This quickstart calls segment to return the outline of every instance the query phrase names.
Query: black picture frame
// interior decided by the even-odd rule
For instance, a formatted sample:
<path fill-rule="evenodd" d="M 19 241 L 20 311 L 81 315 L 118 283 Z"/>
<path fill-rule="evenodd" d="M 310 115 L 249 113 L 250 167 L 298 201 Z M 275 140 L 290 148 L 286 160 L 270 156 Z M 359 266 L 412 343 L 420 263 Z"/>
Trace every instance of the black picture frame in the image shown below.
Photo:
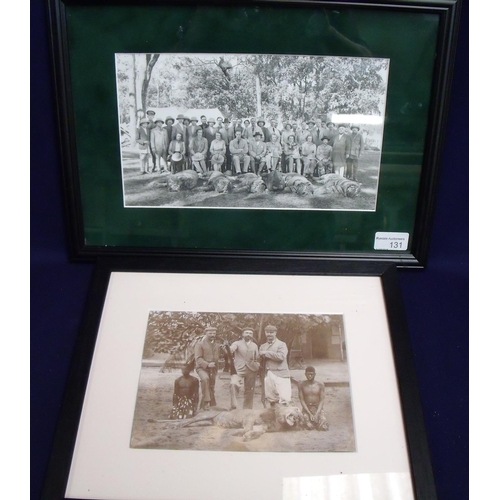
<path fill-rule="evenodd" d="M 286 276 L 299 274 L 305 276 L 376 277 L 380 279 L 384 300 L 400 403 L 414 496 L 415 500 L 432 500 L 437 498 L 413 359 L 413 355 L 408 331 L 396 265 L 382 262 L 372 262 L 354 263 L 350 262 L 316 263 L 297 261 L 290 268 L 289 261 L 276 263 L 273 259 L 263 260 L 234 259 L 228 264 L 227 260 L 215 258 L 211 263 L 210 271 L 218 274 L 241 275 L 265 275 Z M 77 339 L 59 420 L 55 435 L 42 496 L 42 500 L 51 500 L 67 498 L 65 494 L 77 438 L 87 386 L 111 276 L 113 272 L 208 274 L 205 264 L 196 259 L 186 258 L 124 258 L 100 257 L 95 267 L 86 305 L 86 309 Z"/>
<path fill-rule="evenodd" d="M 246 6 L 259 6 L 355 9 L 361 12 L 371 9 L 381 13 L 409 13 L 420 16 L 436 16 L 437 26 L 435 49 L 432 56 L 434 63 L 425 136 L 425 142 L 421 150 L 422 162 L 416 195 L 415 214 L 411 224 L 408 250 L 374 250 L 370 247 L 375 231 L 367 222 L 371 229 L 352 229 L 349 219 L 339 222 L 336 231 L 343 227 L 348 234 L 347 241 L 363 234 L 364 243 L 329 243 L 325 228 L 329 227 L 330 219 L 324 219 L 312 233 L 301 237 L 294 243 L 285 243 L 296 237 L 297 220 L 288 216 L 277 215 L 275 228 L 279 227 L 282 233 L 274 235 L 273 225 L 260 238 L 248 231 L 241 237 L 242 219 L 233 209 L 229 215 L 208 224 L 217 230 L 210 243 L 200 228 L 193 226 L 187 240 L 165 237 L 174 226 L 190 227 L 198 214 L 180 223 L 176 216 L 167 215 L 168 223 L 151 222 L 155 226 L 134 237 L 137 226 L 147 225 L 149 216 L 127 221 L 121 229 L 118 243 L 110 236 L 123 216 L 107 219 L 103 212 L 120 212 L 120 206 L 108 206 L 107 196 L 101 196 L 103 202 L 96 202 L 101 218 L 97 240 L 91 241 L 84 202 L 87 206 L 100 197 L 82 184 L 78 142 L 82 132 L 77 132 L 78 111 L 75 107 L 75 100 L 82 89 L 76 90 L 70 72 L 72 37 L 68 24 L 68 8 L 130 8 L 138 5 L 138 1 L 114 1 L 100 2 L 73 0 L 48 0 L 48 7 L 62 154 L 62 168 L 69 232 L 71 256 L 74 260 L 94 259 L 99 256 L 182 255 L 290 259 L 377 261 L 394 262 L 400 267 L 424 267 L 426 262 L 442 144 L 444 140 L 449 89 L 451 81 L 460 9 L 460 0 L 445 0 L 362 2 L 339 1 L 335 2 L 246 2 Z M 391 152 L 386 162 L 400 162 L 409 152 L 404 150 Z M 228 2 L 188 2 L 190 6 L 227 7 Z M 146 5 L 164 8 L 179 5 L 174 2 L 149 1 Z M 300 219 L 300 226 L 305 230 L 315 227 L 315 220 Z M 148 237 L 147 231 L 151 230 L 164 235 Z M 260 227 L 258 217 L 249 224 Z M 228 241 L 219 238 L 229 231 Z M 204 229 L 208 223 L 204 220 L 200 224 Z M 115 157 L 110 163 L 120 163 Z M 395 211 L 390 209 L 383 218 Z M 400 212 L 405 212 L 405 207 L 399 207 Z"/>

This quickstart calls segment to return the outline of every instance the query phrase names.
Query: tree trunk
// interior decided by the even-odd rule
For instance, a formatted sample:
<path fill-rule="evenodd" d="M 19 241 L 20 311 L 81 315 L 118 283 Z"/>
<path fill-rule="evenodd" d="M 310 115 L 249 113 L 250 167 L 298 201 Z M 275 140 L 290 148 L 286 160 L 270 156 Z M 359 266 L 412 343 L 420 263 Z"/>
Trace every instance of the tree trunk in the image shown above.
<path fill-rule="evenodd" d="M 137 114 L 136 95 L 136 85 L 135 56 L 136 55 L 132 54 L 132 60 L 127 70 L 129 83 L 129 130 L 131 142 L 131 147 L 135 147 L 136 145 Z"/>
<path fill-rule="evenodd" d="M 256 106 L 257 110 L 256 114 L 258 117 L 262 116 L 261 95 L 261 91 L 260 78 L 258 73 L 255 74 L 256 94 Z"/>
<path fill-rule="evenodd" d="M 160 54 L 145 54 L 145 63 L 144 72 L 141 89 L 141 100 L 142 106 L 145 112 L 147 111 L 147 94 L 149 85 L 151 78 L 153 68 L 159 58 Z"/>

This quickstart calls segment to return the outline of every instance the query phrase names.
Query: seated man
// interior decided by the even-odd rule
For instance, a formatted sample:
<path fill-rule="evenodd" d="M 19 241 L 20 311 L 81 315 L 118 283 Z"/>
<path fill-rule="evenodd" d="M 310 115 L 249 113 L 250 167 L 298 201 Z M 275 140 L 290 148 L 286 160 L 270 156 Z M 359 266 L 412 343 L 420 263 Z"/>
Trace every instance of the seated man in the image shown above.
<path fill-rule="evenodd" d="M 329 145 L 329 139 L 326 135 L 322 137 L 322 143 L 317 147 L 316 156 L 318 162 L 317 164 L 318 176 L 333 172 L 332 152 L 333 150 L 332 146 Z"/>
<path fill-rule="evenodd" d="M 249 149 L 248 142 L 242 138 L 242 134 L 241 130 L 236 130 L 235 134 L 235 138 L 229 144 L 229 148 L 234 168 L 236 174 L 241 174 L 243 170 L 245 173 L 248 171 L 248 167 L 250 163 Z"/>
<path fill-rule="evenodd" d="M 329 425 L 323 410 L 325 395 L 325 385 L 321 382 L 315 381 L 316 372 L 314 367 L 308 366 L 305 371 L 306 380 L 301 382 L 299 385 L 299 397 L 302 407 L 302 411 L 305 418 L 307 429 L 315 429 L 324 431 L 328 430 Z"/>
<path fill-rule="evenodd" d="M 266 144 L 263 140 L 262 132 L 257 131 L 253 141 L 249 143 L 250 167 L 252 171 L 260 175 L 261 171 L 265 168 L 266 164 L 266 154 L 267 148 Z"/>
<path fill-rule="evenodd" d="M 182 376 L 176 379 L 174 383 L 173 407 L 169 415 L 169 419 L 181 419 L 190 418 L 194 416 L 198 407 L 199 395 L 199 383 L 198 379 L 191 375 L 191 368 L 188 364 L 184 364 L 181 369 L 182 371 Z"/>

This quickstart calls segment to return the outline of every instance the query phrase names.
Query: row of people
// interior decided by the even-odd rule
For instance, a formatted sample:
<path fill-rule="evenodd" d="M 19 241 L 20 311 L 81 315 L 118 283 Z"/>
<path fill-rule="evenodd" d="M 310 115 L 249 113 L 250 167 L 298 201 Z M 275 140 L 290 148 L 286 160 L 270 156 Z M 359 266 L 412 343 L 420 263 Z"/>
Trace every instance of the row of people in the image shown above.
<path fill-rule="evenodd" d="M 325 123 L 320 120 L 308 120 L 300 124 L 296 122 L 287 122 L 283 130 L 279 130 L 277 120 L 272 120 L 268 128 L 263 118 L 251 118 L 245 128 L 241 123 L 241 119 L 234 118 L 232 122 L 221 117 L 216 120 L 202 116 L 200 126 L 196 117 L 188 118 L 180 114 L 175 124 L 173 117 L 167 117 L 165 121 L 154 117 L 154 111 L 149 110 L 145 118 L 141 119 L 136 138 L 140 150 L 142 174 L 149 170 L 149 157 L 152 157 L 152 171 L 165 169 L 174 155 L 173 166 L 168 170 L 173 172 L 194 167 L 197 171 L 231 169 L 233 173 L 246 172 L 250 167 L 253 172 L 260 173 L 265 167 L 270 171 L 279 165 L 281 170 L 290 172 L 294 171 L 309 176 L 316 171 L 325 173 L 334 172 L 353 180 L 357 180 L 358 161 L 364 150 L 364 139 L 357 125 L 349 126 L 342 124 L 337 127 L 331 122 Z M 326 161 L 325 145 L 331 146 L 329 153 L 331 162 Z M 234 139 L 242 148 L 230 147 Z M 225 143 L 225 151 L 222 145 L 221 140 Z M 235 154 L 234 149 L 242 149 Z M 214 140 L 217 144 L 212 148 Z M 304 148 L 304 143 L 310 143 Z"/>
<path fill-rule="evenodd" d="M 277 328 L 273 325 L 266 325 L 265 330 L 266 342 L 259 347 L 254 341 L 254 332 L 252 328 L 243 328 L 241 339 L 232 343 L 228 348 L 234 361 L 234 372 L 231 376 L 230 389 L 231 410 L 237 409 L 239 392 L 244 391 L 243 409 L 253 409 L 255 384 L 259 371 L 262 370 L 264 377 L 263 393 L 268 404 L 272 407 L 277 404 L 290 405 L 292 398 L 291 378 L 287 360 L 288 350 L 286 343 L 277 338 Z M 216 405 L 215 389 L 221 345 L 216 338 L 216 328 L 210 326 L 205 329 L 205 336 L 195 344 L 195 368 L 199 379 L 190 375 L 191 367 L 187 364 L 182 367 L 183 376 L 176 379 L 174 386 L 173 407 L 168 418 L 181 419 L 193 417 L 198 410 L 205 411 Z M 323 408 L 325 397 L 325 384 L 314 380 L 316 373 L 314 367 L 310 366 L 305 369 L 306 380 L 299 384 L 299 399 L 307 426 L 321 430 L 328 430 L 328 425 Z"/>
<path fill-rule="evenodd" d="M 299 144 L 294 134 L 289 134 L 286 142 L 282 145 L 277 134 L 271 134 L 271 142 L 264 142 L 262 132 L 256 131 L 252 140 L 243 139 L 242 134 L 238 129 L 235 138 L 228 143 L 223 137 L 222 131 L 216 131 L 210 145 L 201 128 L 197 129 L 196 134 L 187 146 L 180 133 L 167 145 L 165 129 L 161 128 L 161 121 L 157 120 L 157 127 L 150 131 L 150 142 L 144 141 L 141 145 L 144 151 L 141 161 L 141 170 L 143 174 L 148 172 L 148 144 L 159 165 L 160 172 L 167 171 L 173 173 L 190 168 L 202 173 L 212 170 L 217 171 L 230 170 L 234 174 L 246 173 L 250 171 L 259 174 L 277 169 L 290 173 L 295 172 L 308 177 L 318 176 L 328 173 L 335 173 L 353 180 L 357 180 L 358 160 L 362 152 L 352 153 L 352 139 L 344 133 L 344 127 L 340 127 L 339 139 L 331 147 L 328 136 L 323 136 L 319 145 L 315 145 L 312 134 L 307 134 L 305 142 Z M 355 128 L 354 135 L 358 134 Z M 152 171 L 156 170 L 155 164 Z"/>

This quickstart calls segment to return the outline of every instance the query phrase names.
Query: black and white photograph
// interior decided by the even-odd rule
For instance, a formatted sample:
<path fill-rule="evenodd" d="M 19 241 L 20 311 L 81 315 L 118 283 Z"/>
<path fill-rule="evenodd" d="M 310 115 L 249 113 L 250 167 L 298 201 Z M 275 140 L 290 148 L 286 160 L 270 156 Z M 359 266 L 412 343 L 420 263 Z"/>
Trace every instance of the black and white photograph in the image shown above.
<path fill-rule="evenodd" d="M 291 452 L 356 452 L 349 370 L 342 314 L 286 314 L 171 311 L 151 310 L 148 318 L 130 444 L 130 448 L 184 450 Z"/>
<path fill-rule="evenodd" d="M 115 57 L 119 124 L 117 132 L 120 142 L 124 207 L 310 210 L 350 211 L 376 211 L 390 60 L 378 58 L 267 54 L 139 53 L 117 53 Z"/>

